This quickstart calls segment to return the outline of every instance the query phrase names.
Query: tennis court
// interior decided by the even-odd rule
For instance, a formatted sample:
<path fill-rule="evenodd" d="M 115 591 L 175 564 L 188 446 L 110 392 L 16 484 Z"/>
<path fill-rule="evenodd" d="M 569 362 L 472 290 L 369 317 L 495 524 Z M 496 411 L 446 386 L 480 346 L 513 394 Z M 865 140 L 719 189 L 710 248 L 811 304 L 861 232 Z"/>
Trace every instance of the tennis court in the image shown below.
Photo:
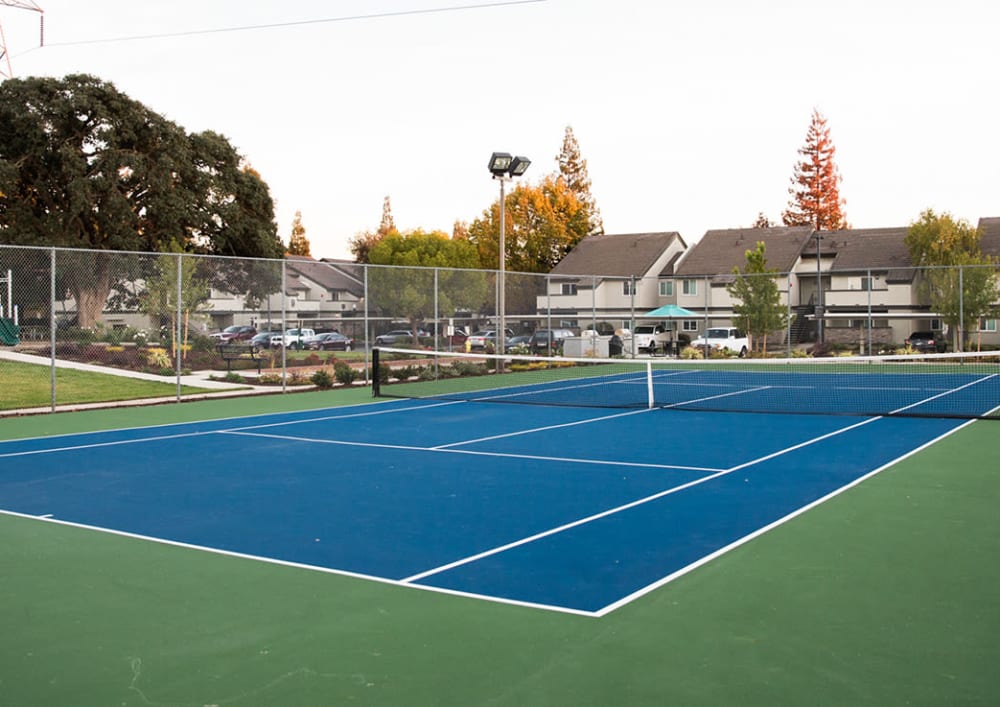
<path fill-rule="evenodd" d="M 816 396 L 817 373 L 779 382 L 771 371 L 734 382 L 731 372 L 657 371 L 652 379 L 594 369 L 599 375 L 483 388 L 464 400 L 442 398 L 390 400 L 366 405 L 10 441 L 0 444 L 2 509 L 7 512 L 416 588 L 585 615 L 603 616 L 956 430 L 965 421 L 938 417 L 852 416 L 844 413 L 839 392 L 859 389 L 858 379 L 821 375 L 828 389 L 819 392 L 841 415 L 760 414 L 682 409 L 737 398 L 741 407 L 804 387 Z M 890 408 L 912 410 L 958 399 L 978 416 L 994 412 L 1000 396 L 996 374 L 974 371 L 935 376 L 930 389 L 907 374 L 869 377 Z M 652 407 L 607 409 L 566 405 L 561 396 L 596 390 L 663 390 L 670 400 Z M 513 405 L 488 400 L 493 397 L 534 400 L 555 393 L 557 405 Z"/>

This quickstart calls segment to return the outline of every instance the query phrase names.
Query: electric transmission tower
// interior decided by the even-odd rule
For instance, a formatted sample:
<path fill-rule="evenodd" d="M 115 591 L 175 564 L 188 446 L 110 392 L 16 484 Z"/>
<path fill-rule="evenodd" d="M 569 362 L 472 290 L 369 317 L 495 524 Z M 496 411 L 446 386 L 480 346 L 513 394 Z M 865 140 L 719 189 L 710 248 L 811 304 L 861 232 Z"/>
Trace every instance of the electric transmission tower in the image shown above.
<path fill-rule="evenodd" d="M 39 46 L 44 45 L 44 16 L 43 11 L 36 3 L 31 0 L 0 0 L 0 6 L 5 6 L 23 9 L 38 12 L 40 20 L 40 39 Z M 11 63 L 2 23 L 0 23 L 0 80 L 12 78 L 13 74 Z"/>

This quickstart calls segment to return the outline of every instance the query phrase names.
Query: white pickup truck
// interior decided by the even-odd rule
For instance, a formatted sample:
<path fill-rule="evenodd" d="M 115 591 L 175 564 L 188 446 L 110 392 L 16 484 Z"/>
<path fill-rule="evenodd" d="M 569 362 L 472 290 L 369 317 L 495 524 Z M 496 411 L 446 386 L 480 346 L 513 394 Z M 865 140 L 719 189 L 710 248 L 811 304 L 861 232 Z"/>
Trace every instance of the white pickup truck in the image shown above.
<path fill-rule="evenodd" d="M 282 336 L 282 334 L 273 335 L 270 340 L 270 348 L 280 348 L 286 346 L 292 349 L 297 349 L 302 348 L 304 340 L 310 337 L 314 337 L 316 332 L 312 329 L 306 328 L 299 329 L 287 329 Z"/>
<path fill-rule="evenodd" d="M 748 353 L 748 339 L 745 333 L 734 327 L 723 327 L 707 329 L 704 335 L 693 340 L 690 345 L 695 348 L 708 347 L 714 349 L 726 349 L 735 353 L 742 358 Z"/>

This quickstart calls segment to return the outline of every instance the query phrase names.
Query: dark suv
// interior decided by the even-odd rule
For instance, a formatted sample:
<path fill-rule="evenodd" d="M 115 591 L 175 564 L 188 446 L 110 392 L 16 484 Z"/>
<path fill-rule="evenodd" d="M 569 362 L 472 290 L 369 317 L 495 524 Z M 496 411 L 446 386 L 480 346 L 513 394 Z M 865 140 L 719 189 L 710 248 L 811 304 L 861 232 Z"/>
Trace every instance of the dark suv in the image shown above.
<path fill-rule="evenodd" d="M 531 337 L 528 342 L 528 346 L 532 353 L 537 354 L 544 354 L 548 355 L 561 353 L 562 345 L 565 339 L 574 336 L 573 331 L 566 329 L 554 329 L 552 330 L 537 330 Z"/>
<path fill-rule="evenodd" d="M 923 353 L 943 352 L 946 348 L 946 341 L 942 334 L 929 331 L 917 331 L 912 333 L 905 341 L 906 346 Z"/>

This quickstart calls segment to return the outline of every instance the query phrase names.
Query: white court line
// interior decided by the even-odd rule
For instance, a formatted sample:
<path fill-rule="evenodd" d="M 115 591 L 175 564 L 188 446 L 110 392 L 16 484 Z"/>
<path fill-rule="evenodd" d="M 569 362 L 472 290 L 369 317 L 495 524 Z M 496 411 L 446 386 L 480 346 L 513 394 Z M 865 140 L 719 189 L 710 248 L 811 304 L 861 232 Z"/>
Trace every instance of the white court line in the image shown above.
<path fill-rule="evenodd" d="M 107 447 L 217 434 L 236 430 L 255 429 L 312 422 L 397 413 L 415 410 L 422 410 L 432 407 L 459 404 L 455 402 L 443 402 L 429 405 L 420 405 L 367 412 L 308 418 L 229 429 L 211 430 L 199 430 L 169 435 L 152 436 L 122 440 L 118 440 L 14 452 L 0 453 L 0 459 Z M 180 426 L 210 423 L 215 421 L 204 421 L 184 423 L 173 423 L 162 427 Z M 78 435 L 104 434 L 108 433 L 112 434 L 122 430 L 104 430 L 87 433 L 78 433 Z M 14 439 L 7 442 L 21 442 L 29 440 Z M 270 413 L 279 415 L 289 413 Z"/>
<path fill-rule="evenodd" d="M 940 441 L 971 424 L 977 420 L 969 420 L 958 426 L 842 486 L 823 496 L 752 532 L 747 534 L 680 569 L 594 612 L 595 616 L 602 617 L 652 592 L 742 545 L 776 528 L 837 496 Z M 871 418 L 874 420 L 887 418 Z"/>
<path fill-rule="evenodd" d="M 595 617 L 593 612 L 557 606 L 430 586 L 406 584 L 394 579 L 351 571 L 273 558 L 161 538 L 53 518 L 50 514 L 39 516 L 0 509 L 0 515 L 42 521 L 63 526 L 82 529 L 127 538 L 153 542 L 158 544 L 281 566 L 368 581 L 402 588 L 476 599 L 490 602 L 581 616 Z"/>
<path fill-rule="evenodd" d="M 732 473 L 747 466 L 827 439 L 851 430 L 880 418 L 873 418 L 862 423 L 850 425 L 814 438 L 754 461 L 732 467 L 692 481 L 681 484 L 632 502 L 517 540 L 452 562 L 403 579 L 403 583 L 414 582 L 506 551 L 633 508 L 702 484 Z"/>
<path fill-rule="evenodd" d="M 630 379 L 620 380 L 601 380 L 585 383 L 578 382 L 584 380 L 592 381 L 592 377 L 588 378 L 576 379 L 576 382 L 566 381 L 548 381 L 514 386 L 522 389 L 502 395 L 489 395 L 483 398 L 471 397 L 481 392 L 488 393 L 497 390 L 506 390 L 502 387 L 491 388 L 481 391 L 468 391 L 472 402 L 490 402 L 505 398 L 512 398 L 530 395 L 543 394 L 593 387 L 633 383 Z M 629 376 L 634 377 L 640 375 L 639 371 L 625 373 L 620 372 L 603 374 L 599 376 L 605 378 Z M 567 385 L 558 386 L 554 384 L 563 382 L 572 383 Z M 523 389 L 533 385 L 531 390 Z M 642 383 L 645 384 L 645 376 Z M 436 396 L 428 396 L 432 399 Z"/>
<path fill-rule="evenodd" d="M 909 409 L 956 392 L 994 378 L 998 374 L 992 374 L 976 380 L 975 380 L 957 388 L 947 390 L 944 392 L 909 405 L 893 410 L 890 414 L 896 414 Z"/>
<path fill-rule="evenodd" d="M 649 407 L 640 410 L 636 410 L 570 422 L 528 429 L 485 437 L 439 445 L 429 448 L 435 450 L 441 450 L 458 446 L 529 434 L 563 428 L 581 425 L 650 412 Z"/>
<path fill-rule="evenodd" d="M 690 471 L 709 473 L 716 473 L 723 470 L 716 468 L 620 461 L 507 453 L 447 448 L 441 448 L 352 441 L 313 438 L 244 431 L 221 431 L 220 434 L 230 434 L 238 436 L 257 437 L 297 442 L 381 449 L 386 449 L 443 454 L 457 454 L 473 456 L 504 458 L 523 460 L 561 462 L 596 465 Z"/>
<path fill-rule="evenodd" d="M 463 401 L 446 401 L 387 410 L 381 410 L 369 412 L 362 412 L 339 415 L 331 415 L 319 417 L 312 417 L 295 420 L 283 421 L 225 429 L 218 432 L 233 432 L 260 429 L 334 420 L 348 419 L 397 413 L 417 410 L 418 411 L 436 407 L 458 405 Z"/>
<path fill-rule="evenodd" d="M 733 396 L 757 392 L 769 389 L 771 386 L 761 386 L 757 387 L 736 391 L 710 396 L 694 399 L 673 403 L 658 406 L 663 409 L 668 409 L 680 406 Z"/>

